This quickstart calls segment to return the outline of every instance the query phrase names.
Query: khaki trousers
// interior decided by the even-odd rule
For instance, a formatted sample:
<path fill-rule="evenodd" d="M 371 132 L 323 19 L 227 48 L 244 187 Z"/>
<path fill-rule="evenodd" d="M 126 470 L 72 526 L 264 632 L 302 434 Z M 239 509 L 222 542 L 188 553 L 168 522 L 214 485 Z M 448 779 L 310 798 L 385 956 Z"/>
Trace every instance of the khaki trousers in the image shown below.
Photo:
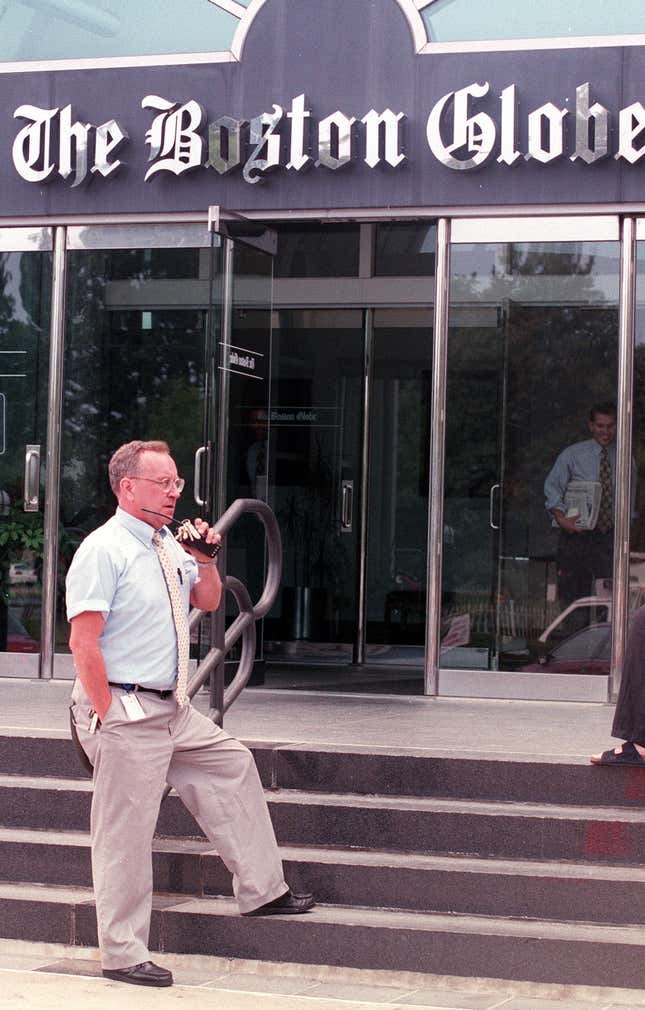
<path fill-rule="evenodd" d="M 172 695 L 166 699 L 145 691 L 136 693 L 146 718 L 135 722 L 128 720 L 120 698 L 126 693 L 121 688 L 112 688 L 113 699 L 101 728 L 93 735 L 89 734 L 90 703 L 78 679 L 73 690 L 73 713 L 80 741 L 94 765 L 94 787 L 91 817 L 92 865 L 102 966 L 105 970 L 123 968 L 149 960 L 148 944 L 152 899 L 152 841 L 165 782 L 174 788 L 233 875 L 233 889 L 241 912 L 251 911 L 287 891 L 273 828 L 254 760 L 247 748 L 188 705 L 180 709 Z M 204 953 L 216 953 L 216 940 L 205 938 Z"/>

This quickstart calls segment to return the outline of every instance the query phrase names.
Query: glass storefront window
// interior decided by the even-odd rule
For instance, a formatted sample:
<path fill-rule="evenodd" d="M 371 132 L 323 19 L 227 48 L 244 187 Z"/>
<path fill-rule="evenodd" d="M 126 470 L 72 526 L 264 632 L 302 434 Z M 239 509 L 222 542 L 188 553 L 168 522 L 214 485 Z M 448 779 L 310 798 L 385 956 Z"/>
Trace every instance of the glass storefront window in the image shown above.
<path fill-rule="evenodd" d="M 558 507 L 571 482 L 582 481 L 585 499 L 604 493 L 600 454 L 606 446 L 611 483 L 615 459 L 615 409 L 617 376 L 619 243 L 502 243 L 494 244 L 457 244 L 452 247 L 447 376 L 447 413 L 442 598 L 442 667 L 482 670 L 519 670 L 549 673 L 609 674 L 607 649 L 595 649 L 599 627 L 608 633 L 611 621 L 613 526 L 610 489 L 608 526 L 600 515 L 585 532 L 555 528 L 548 508 Z"/>
<path fill-rule="evenodd" d="M 396 222 L 376 225 L 375 238 L 374 276 L 434 276 L 435 266 L 436 224 L 424 222 Z"/>
<path fill-rule="evenodd" d="M 630 564 L 629 569 L 630 593 L 640 595 L 641 586 L 644 592 L 641 603 L 645 603 L 645 243 L 643 239 L 643 221 L 639 221 L 637 258 L 635 333 L 633 388 L 633 416 L 632 449 L 634 462 L 632 495 L 634 502 L 630 532 Z"/>
<path fill-rule="evenodd" d="M 67 286 L 67 313 L 63 397 L 60 514 L 65 539 L 61 547 L 60 579 L 63 584 L 67 565 L 80 539 L 112 515 L 116 503 L 108 482 L 107 463 L 117 446 L 134 439 L 166 441 L 188 486 L 177 505 L 176 518 L 193 517 L 197 511 L 191 495 L 194 454 L 203 437 L 205 332 L 208 300 L 208 249 L 158 249 L 148 250 L 71 249 L 68 253 Z M 61 598 L 59 602 L 56 641 L 57 651 L 66 651 L 68 634 Z M 145 270 L 145 263 L 156 263 L 154 277 Z"/>
<path fill-rule="evenodd" d="M 44 465 L 46 451 L 51 283 L 52 258 L 50 251 L 0 252 L 0 670 L 5 670 L 4 659 L 10 659 L 5 672 L 14 676 L 18 668 L 13 657 L 16 653 L 29 654 L 36 660 L 40 650 L 42 577 L 43 569 Z M 37 665 L 29 669 L 32 676 L 37 675 Z"/>

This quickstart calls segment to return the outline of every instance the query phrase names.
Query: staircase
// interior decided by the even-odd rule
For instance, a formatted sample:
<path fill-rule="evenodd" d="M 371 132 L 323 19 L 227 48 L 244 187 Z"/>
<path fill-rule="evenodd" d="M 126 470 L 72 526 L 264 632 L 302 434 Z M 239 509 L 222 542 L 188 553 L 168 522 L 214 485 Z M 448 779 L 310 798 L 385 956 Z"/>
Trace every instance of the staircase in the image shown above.
<path fill-rule="evenodd" d="M 410 753 L 255 743 L 253 749 L 264 782 L 289 882 L 296 889 L 314 889 L 320 906 L 304 917 L 241 918 L 231 897 L 229 876 L 177 796 L 171 795 L 162 808 L 154 852 L 155 892 L 150 949 L 253 959 L 562 983 L 643 988 L 645 955 L 645 774 L 639 769 L 595 768 L 582 764 L 464 758 L 451 760 Z M 70 741 L 54 730 L 48 737 L 20 731 L 0 735 L 0 937 L 93 946 L 97 944 L 88 834 L 91 783 L 81 775 Z"/>

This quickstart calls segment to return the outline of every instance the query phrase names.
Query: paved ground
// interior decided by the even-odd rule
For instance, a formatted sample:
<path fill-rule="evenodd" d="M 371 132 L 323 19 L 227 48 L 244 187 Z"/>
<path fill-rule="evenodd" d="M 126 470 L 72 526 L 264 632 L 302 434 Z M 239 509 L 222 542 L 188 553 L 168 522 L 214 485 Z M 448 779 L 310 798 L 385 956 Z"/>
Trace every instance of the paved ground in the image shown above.
<path fill-rule="evenodd" d="M 159 956 L 159 961 L 174 971 L 177 984 L 170 990 L 145 989 L 109 982 L 100 978 L 96 951 L 0 940 L 0 1009 L 51 1010 L 141 1010 L 183 1007 L 189 1010 L 332 1010 L 421 1007 L 442 1010 L 636 1010 L 645 1006 L 645 965 L 643 990 L 618 990 L 502 982 L 496 980 L 427 976 L 309 966 L 227 961 L 219 958 Z M 255 689 L 246 691 L 226 717 L 226 729 L 247 741 L 300 742 L 461 755 L 514 756 L 522 760 L 587 762 L 589 754 L 610 745 L 611 706 L 588 704 L 337 695 Z M 69 683 L 8 679 L 1 681 L 0 732 L 32 729 L 58 736 L 67 735 Z M 208 707 L 205 693 L 196 702 L 201 709 Z"/>
<path fill-rule="evenodd" d="M 238 962 L 215 958 L 160 955 L 158 959 L 176 975 L 173 989 L 147 989 L 102 980 L 96 951 L 80 951 L 56 945 L 32 944 L 16 941 L 0 941 L 0 1010 L 161 1010 L 179 1008 L 186 1010 L 385 1010 L 421 1008 L 425 1010 L 634 1010 L 645 1007 L 645 990 L 625 990 L 499 982 L 494 980 L 444 977 L 407 973 L 394 975 L 384 972 L 251 962 Z"/>
<path fill-rule="evenodd" d="M 398 750 L 422 750 L 432 754 L 512 755 L 524 760 L 539 758 L 586 761 L 591 753 L 609 746 L 613 707 L 594 703 L 507 701 L 363 695 L 334 695 L 317 692 L 291 692 L 255 688 L 246 690 L 226 716 L 225 728 L 244 740 L 317 743 Z M 70 684 L 65 681 L 46 682 L 4 678 L 1 682 L 0 730 L 29 728 L 67 732 Z M 201 692 L 195 701 L 202 710 L 207 708 L 207 695 Z"/>

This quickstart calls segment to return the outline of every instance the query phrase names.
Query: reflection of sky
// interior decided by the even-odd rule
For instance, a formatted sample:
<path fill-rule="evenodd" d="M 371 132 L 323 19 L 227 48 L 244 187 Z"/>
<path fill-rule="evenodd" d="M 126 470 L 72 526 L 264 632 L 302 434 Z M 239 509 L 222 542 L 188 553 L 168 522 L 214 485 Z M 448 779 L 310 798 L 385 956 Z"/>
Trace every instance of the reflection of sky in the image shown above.
<path fill-rule="evenodd" d="M 207 0 L 142 0 L 127 4 L 119 0 L 11 0 L 0 5 L 0 61 L 35 60 L 225 51 L 229 49 L 239 20 Z"/>
<path fill-rule="evenodd" d="M 474 299 L 491 304 L 499 304 L 505 299 L 537 304 L 617 304 L 619 289 L 619 248 L 617 243 L 570 242 L 536 243 L 457 244 L 451 248 L 451 298 L 454 303 L 467 303 Z M 571 261 L 578 263 L 580 270 L 589 272 L 573 273 L 570 268 Z M 511 262 L 520 264 L 520 269 L 509 273 Z"/>
<path fill-rule="evenodd" d="M 637 34 L 645 32 L 645 5 L 642 0 L 624 0 L 620 4 L 608 3 L 604 0 L 545 0 L 535 4 L 513 0 L 489 0 L 485 3 L 474 3 L 470 0 L 434 0 L 422 12 L 431 41 L 440 42 L 495 39 L 548 38 L 626 34 Z"/>

